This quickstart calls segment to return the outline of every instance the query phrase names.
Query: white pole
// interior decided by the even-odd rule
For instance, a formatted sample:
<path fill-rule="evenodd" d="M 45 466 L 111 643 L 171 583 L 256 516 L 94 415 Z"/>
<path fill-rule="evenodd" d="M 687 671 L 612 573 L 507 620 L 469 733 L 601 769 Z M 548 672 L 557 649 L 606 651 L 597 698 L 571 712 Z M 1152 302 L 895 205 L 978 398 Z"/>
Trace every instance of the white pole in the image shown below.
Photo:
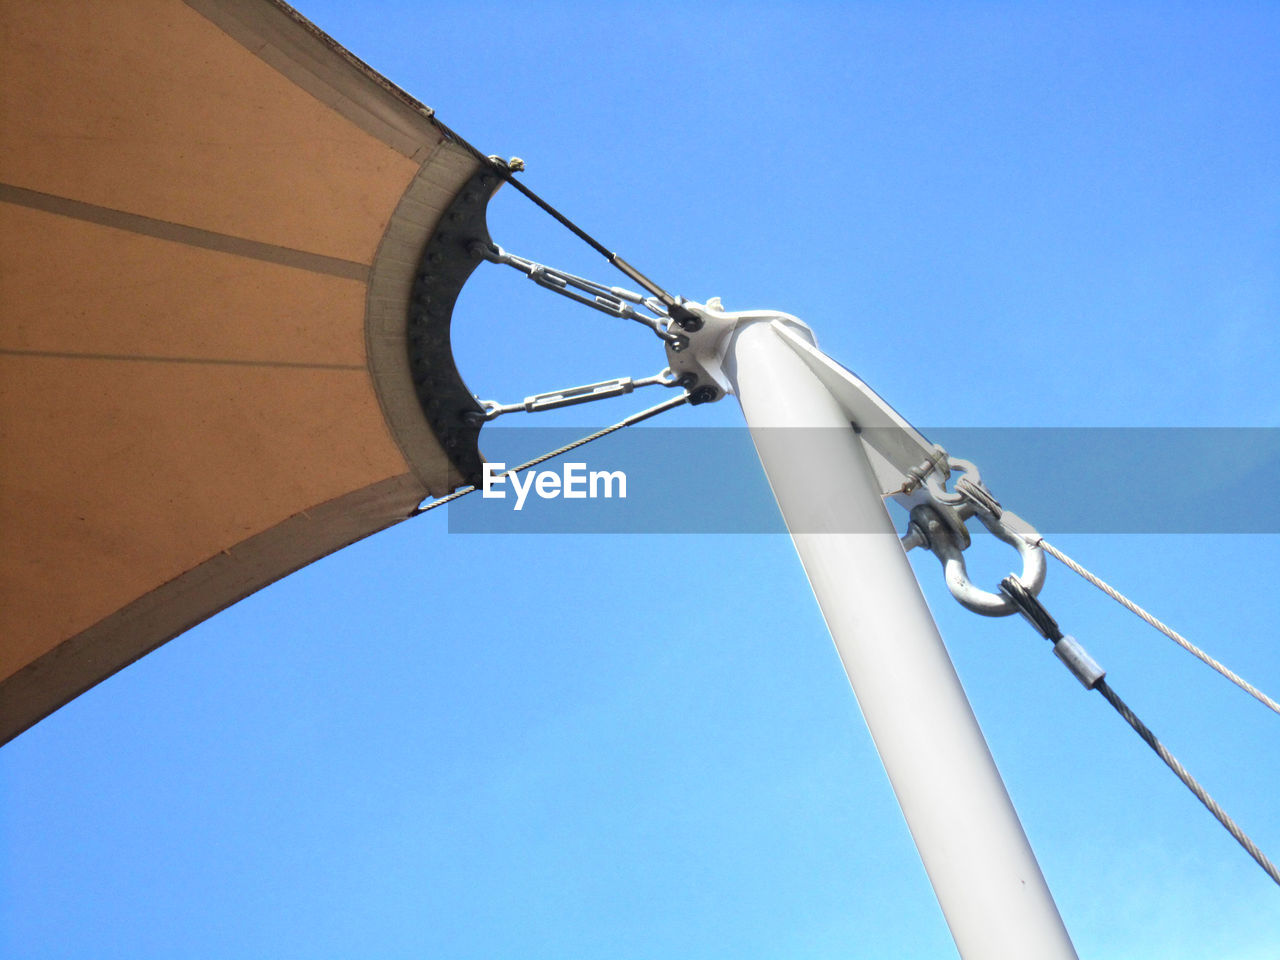
<path fill-rule="evenodd" d="M 803 361 L 761 320 L 738 325 L 723 365 L 741 405 L 763 465 L 961 956 L 968 960 L 1074 960 L 1076 954 L 883 503 L 868 459 L 844 412 Z"/>

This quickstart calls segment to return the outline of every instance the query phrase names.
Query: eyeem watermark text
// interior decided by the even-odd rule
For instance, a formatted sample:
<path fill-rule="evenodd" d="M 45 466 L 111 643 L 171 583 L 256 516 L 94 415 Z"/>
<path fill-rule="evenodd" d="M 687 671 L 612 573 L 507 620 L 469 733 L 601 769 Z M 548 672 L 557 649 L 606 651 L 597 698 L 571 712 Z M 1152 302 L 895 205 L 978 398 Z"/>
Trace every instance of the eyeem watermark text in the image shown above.
<path fill-rule="evenodd" d="M 625 499 L 627 495 L 627 477 L 624 471 L 588 471 L 585 462 L 565 462 L 558 473 L 553 470 L 531 470 L 522 474 L 501 475 L 507 466 L 502 462 L 485 462 L 483 466 L 482 497 L 504 499 L 508 496 L 504 485 L 508 480 L 515 493 L 514 511 L 521 511 L 531 490 L 541 499 L 593 499 L 601 497 Z"/>

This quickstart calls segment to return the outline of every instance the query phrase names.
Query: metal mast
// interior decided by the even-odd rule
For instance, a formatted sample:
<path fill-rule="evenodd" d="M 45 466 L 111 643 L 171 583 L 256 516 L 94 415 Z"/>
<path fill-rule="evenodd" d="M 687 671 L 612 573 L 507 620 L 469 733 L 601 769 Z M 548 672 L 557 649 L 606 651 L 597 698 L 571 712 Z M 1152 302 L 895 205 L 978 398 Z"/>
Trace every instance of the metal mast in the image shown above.
<path fill-rule="evenodd" d="M 788 315 L 760 312 L 725 313 L 714 300 L 707 306 L 686 304 L 702 322 L 687 334 L 688 343 L 668 346 L 672 369 L 737 397 L 767 475 L 959 951 L 966 960 L 1005 958 L 1068 959 L 1076 954 L 883 503 L 885 476 L 920 437 L 859 380 L 817 351 L 807 327 Z"/>

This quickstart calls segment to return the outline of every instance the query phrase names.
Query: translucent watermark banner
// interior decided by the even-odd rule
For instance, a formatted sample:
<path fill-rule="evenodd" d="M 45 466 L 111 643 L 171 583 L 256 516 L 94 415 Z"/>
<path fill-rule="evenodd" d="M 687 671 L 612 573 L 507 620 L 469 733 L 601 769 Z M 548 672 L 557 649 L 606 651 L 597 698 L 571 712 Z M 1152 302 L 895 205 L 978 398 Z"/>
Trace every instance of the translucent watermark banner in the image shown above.
<path fill-rule="evenodd" d="M 929 428 L 920 432 L 955 456 L 974 462 L 995 499 L 1045 533 L 1280 533 L 1280 428 Z M 786 533 L 747 428 L 634 427 L 616 433 L 513 477 L 500 478 L 501 472 L 582 436 L 588 430 L 494 426 L 485 428 L 480 443 L 488 464 L 484 488 L 447 506 L 451 533 Z M 769 431 L 756 438 L 803 459 L 812 441 L 847 443 L 852 431 Z M 801 521 L 805 532 L 866 532 L 831 529 L 820 503 Z M 895 523 L 904 529 L 905 514 L 893 507 Z M 862 433 L 856 441 L 874 445 L 877 438 Z"/>

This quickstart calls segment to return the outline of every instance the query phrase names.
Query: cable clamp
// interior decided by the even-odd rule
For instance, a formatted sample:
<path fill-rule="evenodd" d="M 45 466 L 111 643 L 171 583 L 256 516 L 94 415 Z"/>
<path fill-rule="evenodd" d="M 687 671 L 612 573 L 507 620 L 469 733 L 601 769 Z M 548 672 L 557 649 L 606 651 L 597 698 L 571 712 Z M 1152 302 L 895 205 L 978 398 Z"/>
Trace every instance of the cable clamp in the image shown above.
<path fill-rule="evenodd" d="M 1000 589 L 1015 605 L 1017 609 L 1041 636 L 1053 642 L 1053 652 L 1087 690 L 1093 690 L 1105 676 L 1105 672 L 1074 637 L 1062 633 L 1056 621 L 1036 596 L 1028 590 L 1017 578 L 1010 576 L 1001 581 Z"/>

